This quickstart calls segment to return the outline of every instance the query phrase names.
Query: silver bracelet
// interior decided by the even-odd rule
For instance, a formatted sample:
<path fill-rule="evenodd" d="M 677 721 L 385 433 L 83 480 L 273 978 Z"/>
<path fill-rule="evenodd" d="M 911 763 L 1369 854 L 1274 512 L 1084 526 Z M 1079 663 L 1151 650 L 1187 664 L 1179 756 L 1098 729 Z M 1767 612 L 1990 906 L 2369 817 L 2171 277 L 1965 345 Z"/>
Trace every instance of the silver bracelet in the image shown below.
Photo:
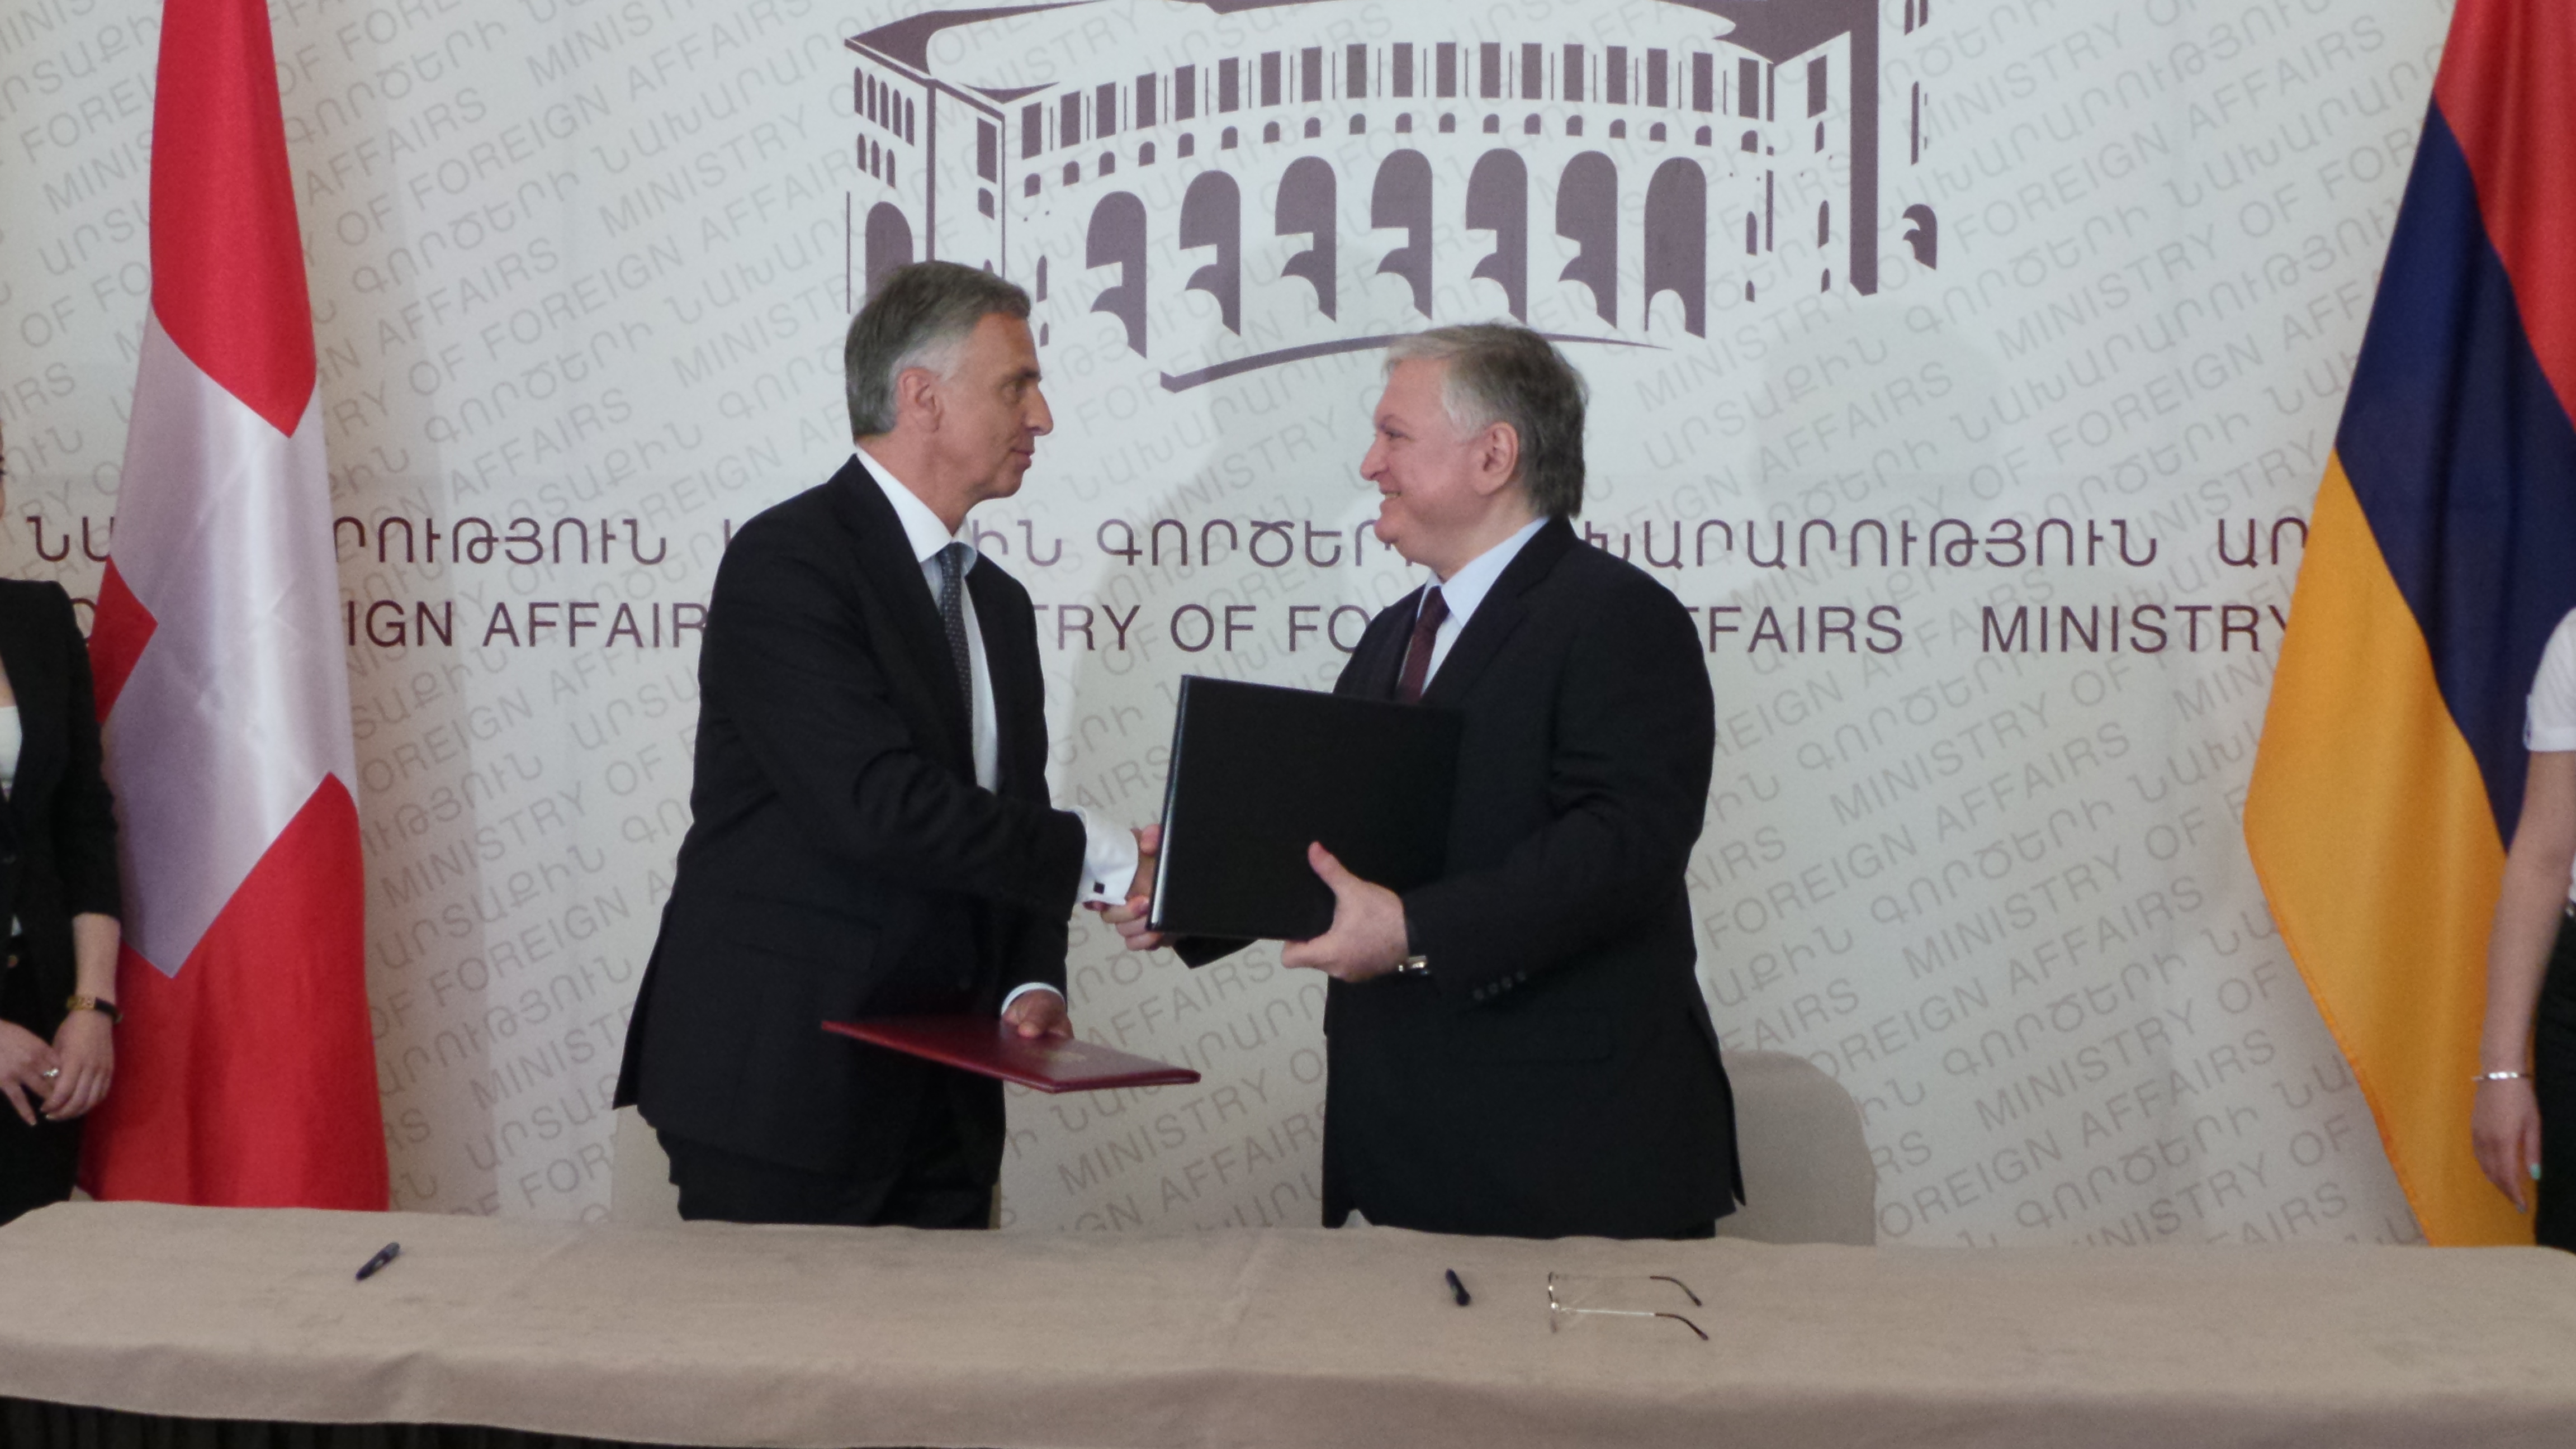
<path fill-rule="evenodd" d="M 2491 1071 L 2478 1074 L 2471 1079 L 2477 1083 L 2503 1081 L 2524 1080 L 2528 1079 L 2528 1073 L 2518 1070 L 2508 1070 L 2504 1071 Z"/>

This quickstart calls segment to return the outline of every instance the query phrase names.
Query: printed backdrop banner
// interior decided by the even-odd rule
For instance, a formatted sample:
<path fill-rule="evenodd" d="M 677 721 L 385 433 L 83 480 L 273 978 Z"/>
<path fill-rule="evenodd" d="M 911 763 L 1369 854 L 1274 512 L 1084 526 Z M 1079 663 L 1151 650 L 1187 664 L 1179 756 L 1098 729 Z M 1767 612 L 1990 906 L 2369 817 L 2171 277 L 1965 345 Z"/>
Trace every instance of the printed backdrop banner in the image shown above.
<path fill-rule="evenodd" d="M 2437 64 L 2445 15 L 2344 0 L 1627 0 L 1623 3 L 1130 0 L 1010 7 L 658 0 L 275 0 L 278 70 L 312 274 L 360 777 L 377 1066 L 398 1207 L 565 1217 L 605 1211 L 613 1068 L 687 813 L 696 660 L 713 566 L 733 525 L 827 476 L 848 449 L 837 346 L 870 275 L 929 256 L 988 266 L 1029 289 L 1056 424 L 1020 497 L 977 514 L 978 542 L 1037 598 L 1059 796 L 1141 824 L 1158 810 L 1174 693 L 1184 673 L 1324 686 L 1369 614 L 1417 581 L 1365 528 L 1375 493 L 1356 476 L 1388 337 L 1434 324 L 1514 317 L 1557 338 L 1592 387 L 1587 537 L 1664 580 L 1699 621 L 1721 718 L 1715 779 L 1691 876 L 1704 986 L 1729 1048 L 1797 1052 L 1847 1085 L 1866 1114 L 1883 1241 L 1913 1244 L 2417 1239 L 2363 1103 L 2268 919 L 2240 840 L 2244 789 L 2313 500 Z M 94 597 L 113 513 L 143 299 L 155 9 L 132 0 L 16 0 L 0 17 L 0 409 L 12 450 L 12 566 Z M 1082 1034 L 1201 1069 L 1200 1087 L 1013 1102 L 1004 1219 L 1017 1227 L 1146 1230 L 1314 1221 L 1322 1104 L 1321 983 L 1262 949 L 1202 971 L 1122 953 L 1084 916 L 1070 969 Z"/>

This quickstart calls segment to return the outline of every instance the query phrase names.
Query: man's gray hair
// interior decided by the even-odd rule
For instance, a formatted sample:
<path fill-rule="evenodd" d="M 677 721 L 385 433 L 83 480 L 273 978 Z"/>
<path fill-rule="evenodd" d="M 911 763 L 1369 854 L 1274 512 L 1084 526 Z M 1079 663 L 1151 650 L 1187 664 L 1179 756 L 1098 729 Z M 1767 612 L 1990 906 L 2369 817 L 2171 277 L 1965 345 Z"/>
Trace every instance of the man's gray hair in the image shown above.
<path fill-rule="evenodd" d="M 1580 512 L 1585 480 L 1583 437 L 1587 389 L 1581 376 L 1545 338 L 1531 329 L 1507 324 L 1479 324 L 1438 328 L 1402 337 L 1389 346 L 1387 369 L 1405 361 L 1424 360 L 1447 363 L 1442 401 L 1453 425 L 1467 435 L 1499 422 L 1512 426 L 1520 445 L 1518 479 L 1535 512 L 1568 519 Z"/>
<path fill-rule="evenodd" d="M 923 367 L 944 378 L 952 374 L 964 343 L 985 316 L 999 314 L 1026 321 L 1032 301 L 1021 288 L 993 274 L 951 262 L 929 261 L 892 268 L 881 277 L 847 331 L 844 352 L 845 390 L 854 439 L 889 434 L 896 424 L 896 381 L 906 370 Z"/>

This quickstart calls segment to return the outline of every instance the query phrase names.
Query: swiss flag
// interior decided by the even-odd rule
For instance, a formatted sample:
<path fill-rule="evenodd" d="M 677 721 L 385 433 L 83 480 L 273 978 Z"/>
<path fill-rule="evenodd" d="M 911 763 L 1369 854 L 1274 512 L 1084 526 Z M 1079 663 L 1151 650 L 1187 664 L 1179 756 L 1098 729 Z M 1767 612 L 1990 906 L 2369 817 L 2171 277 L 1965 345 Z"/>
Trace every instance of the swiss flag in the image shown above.
<path fill-rule="evenodd" d="M 151 183 L 152 290 L 111 552 L 91 642 L 110 781 L 118 798 L 127 890 L 116 1084 L 87 1129 L 84 1182 L 96 1196 L 226 1205 L 384 1209 L 389 1186 L 364 981 L 363 883 L 329 491 L 311 317 L 266 11 L 262 0 L 167 0 L 161 35 Z"/>

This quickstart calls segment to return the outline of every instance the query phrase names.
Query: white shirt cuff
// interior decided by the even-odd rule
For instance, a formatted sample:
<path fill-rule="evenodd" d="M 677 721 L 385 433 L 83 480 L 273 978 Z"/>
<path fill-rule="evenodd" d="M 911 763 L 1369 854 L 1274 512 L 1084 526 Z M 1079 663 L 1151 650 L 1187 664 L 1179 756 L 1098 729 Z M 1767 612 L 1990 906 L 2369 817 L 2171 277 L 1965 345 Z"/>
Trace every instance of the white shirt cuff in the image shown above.
<path fill-rule="evenodd" d="M 1011 1007 L 1021 996 L 1034 991 L 1042 991 L 1062 997 L 1062 993 L 1049 984 L 1037 982 L 1023 983 L 1007 995 L 1001 1004 L 1000 1014 L 1007 1015 Z"/>
<path fill-rule="evenodd" d="M 1073 810 L 1082 821 L 1086 835 L 1085 872 L 1077 894 L 1077 904 L 1100 903 L 1114 905 L 1123 903 L 1126 890 L 1138 869 L 1140 854 L 1132 831 L 1106 824 L 1087 808 L 1076 806 Z"/>

